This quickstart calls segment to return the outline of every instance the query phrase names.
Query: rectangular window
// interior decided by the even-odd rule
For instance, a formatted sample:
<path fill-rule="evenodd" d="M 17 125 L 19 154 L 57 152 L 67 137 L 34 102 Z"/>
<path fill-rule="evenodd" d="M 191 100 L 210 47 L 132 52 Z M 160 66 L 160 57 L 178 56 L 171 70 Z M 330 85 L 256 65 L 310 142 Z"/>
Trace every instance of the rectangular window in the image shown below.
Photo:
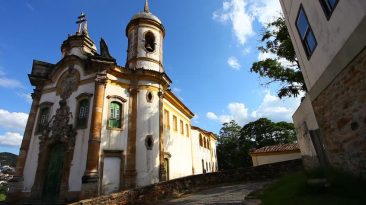
<path fill-rule="evenodd" d="M 338 3 L 338 0 L 319 0 L 325 14 L 328 20 L 331 16 L 335 8 Z"/>
<path fill-rule="evenodd" d="M 186 136 L 189 137 L 189 127 L 187 123 L 186 126 Z"/>
<path fill-rule="evenodd" d="M 83 128 L 87 127 L 87 122 L 89 110 L 89 101 L 88 99 L 84 99 L 79 102 L 79 109 L 77 121 L 77 127 L 79 128 Z"/>
<path fill-rule="evenodd" d="M 36 131 L 37 133 L 41 133 L 47 126 L 48 122 L 49 112 L 50 108 L 49 107 L 45 107 L 41 109 L 40 112 L 38 120 L 38 123 Z"/>
<path fill-rule="evenodd" d="M 317 42 L 314 34 L 311 28 L 308 20 L 302 5 L 301 5 L 299 10 L 297 19 L 296 20 L 296 26 L 303 45 L 308 58 L 310 58 L 310 57 L 314 51 L 317 45 Z"/>
<path fill-rule="evenodd" d="M 184 135 L 184 125 L 182 120 L 180 120 L 180 130 L 182 135 Z"/>
<path fill-rule="evenodd" d="M 177 118 L 174 114 L 173 116 L 173 129 L 174 131 L 178 131 Z"/>
<path fill-rule="evenodd" d="M 164 111 L 164 117 L 163 115 L 164 119 L 164 128 L 169 129 L 170 129 L 170 122 L 169 115 L 169 111 L 165 110 Z"/>
<path fill-rule="evenodd" d="M 122 105 L 118 102 L 114 101 L 110 103 L 110 114 L 108 123 L 108 127 L 111 128 L 121 128 L 121 117 Z"/>

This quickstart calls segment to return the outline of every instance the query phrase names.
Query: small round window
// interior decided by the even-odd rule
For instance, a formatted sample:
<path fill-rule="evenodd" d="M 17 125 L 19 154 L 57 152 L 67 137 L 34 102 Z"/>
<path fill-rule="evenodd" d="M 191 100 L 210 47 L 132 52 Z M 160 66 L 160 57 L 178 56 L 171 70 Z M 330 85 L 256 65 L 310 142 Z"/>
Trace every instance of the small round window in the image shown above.
<path fill-rule="evenodd" d="M 149 52 L 154 52 L 155 48 L 155 37 L 153 33 L 149 31 L 149 33 L 148 31 L 145 35 L 145 49 Z"/>
<path fill-rule="evenodd" d="M 152 92 L 148 91 L 146 95 L 147 102 L 150 103 L 151 103 L 153 99 L 153 95 Z"/>

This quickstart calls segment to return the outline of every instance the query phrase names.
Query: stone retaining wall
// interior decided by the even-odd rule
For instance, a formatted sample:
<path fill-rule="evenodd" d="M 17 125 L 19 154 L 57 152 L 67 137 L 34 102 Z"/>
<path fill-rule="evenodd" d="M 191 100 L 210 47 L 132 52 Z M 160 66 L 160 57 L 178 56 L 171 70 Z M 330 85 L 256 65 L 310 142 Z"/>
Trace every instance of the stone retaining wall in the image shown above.
<path fill-rule="evenodd" d="M 341 169 L 366 178 L 366 47 L 333 81 L 316 99 L 312 102 L 317 120 L 319 124 L 329 162 L 335 168 Z"/>
<path fill-rule="evenodd" d="M 233 170 L 189 176 L 155 184 L 149 186 L 141 187 L 121 192 L 89 199 L 88 199 L 73 203 L 70 205 L 83 205 L 106 204 L 117 204 L 121 205 L 130 204 L 152 204 L 158 200 L 174 196 L 178 194 L 191 192 L 200 188 L 223 183 L 227 183 L 249 181 L 270 179 L 288 173 L 302 169 L 302 163 L 300 159 L 298 160 L 294 160 L 259 166 L 242 169 Z"/>

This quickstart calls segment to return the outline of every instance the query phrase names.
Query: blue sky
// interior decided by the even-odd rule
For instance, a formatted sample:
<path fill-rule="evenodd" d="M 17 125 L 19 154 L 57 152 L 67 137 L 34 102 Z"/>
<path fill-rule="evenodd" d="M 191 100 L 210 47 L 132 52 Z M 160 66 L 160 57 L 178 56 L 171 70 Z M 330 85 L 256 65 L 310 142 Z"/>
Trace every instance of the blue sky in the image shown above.
<path fill-rule="evenodd" d="M 269 54 L 260 54 L 256 49 L 260 43 L 260 35 L 263 31 L 263 25 L 280 12 L 279 0 L 187 0 L 183 1 L 161 0 L 150 0 L 150 11 L 161 19 L 166 29 L 166 35 L 164 43 L 164 69 L 173 81 L 172 90 L 197 116 L 191 121 L 196 126 L 218 133 L 222 123 L 234 119 L 242 125 L 261 117 L 267 117 L 275 121 L 291 121 L 291 116 L 299 103 L 299 99 L 289 99 L 281 100 L 276 97 L 276 85 L 261 86 L 267 81 L 248 71 L 252 63 L 261 58 L 269 57 Z M 27 75 L 31 72 L 32 60 L 35 59 L 57 64 L 61 57 L 60 46 L 67 36 L 76 32 L 76 19 L 82 10 L 87 16 L 89 34 L 99 48 L 99 40 L 102 36 L 107 42 L 111 55 L 115 57 L 119 65 L 125 65 L 127 42 L 124 29 L 132 16 L 143 9 L 144 0 L 109 0 L 103 1 L 91 0 L 87 1 L 77 0 L 58 1 L 44 0 L 19 0 L 15 1 L 4 1 L 0 6 L 0 151 L 18 152 L 31 103 L 30 93 L 33 89 L 29 82 Z"/>

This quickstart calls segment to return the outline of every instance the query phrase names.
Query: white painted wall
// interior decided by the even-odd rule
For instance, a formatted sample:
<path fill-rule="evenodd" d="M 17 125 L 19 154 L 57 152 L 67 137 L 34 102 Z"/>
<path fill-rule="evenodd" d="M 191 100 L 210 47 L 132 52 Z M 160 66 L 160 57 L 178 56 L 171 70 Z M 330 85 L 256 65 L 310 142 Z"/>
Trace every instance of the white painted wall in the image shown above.
<path fill-rule="evenodd" d="M 199 141 L 199 136 L 200 132 L 198 130 L 192 129 L 193 148 L 194 162 L 193 161 L 195 173 L 193 174 L 202 174 L 203 172 L 203 168 L 205 169 L 207 174 L 207 172 L 213 172 L 218 170 L 214 167 L 217 167 L 216 146 L 216 141 L 211 138 L 210 141 L 211 150 L 200 146 Z M 209 136 L 207 136 L 203 133 L 201 133 L 203 137 L 209 138 Z M 204 167 L 203 167 L 202 166 L 202 159 L 204 163 Z"/>
<path fill-rule="evenodd" d="M 72 162 L 70 170 L 69 183 L 69 191 L 79 191 L 81 188 L 81 178 L 84 174 L 86 163 L 89 134 L 89 130 L 91 117 L 93 109 L 89 109 L 88 126 L 84 129 L 78 129 L 76 139 L 74 153 Z M 41 134 L 35 134 L 36 129 L 39 116 L 39 109 L 37 115 L 34 126 L 29 149 L 26 161 L 23 175 L 24 177 L 24 192 L 30 192 L 32 187 L 34 183 L 35 175 L 38 164 L 39 142 L 38 138 Z M 72 94 L 67 101 L 67 103 L 70 108 L 73 118 L 71 118 L 69 123 L 74 124 L 76 123 L 75 119 L 77 115 L 77 102 L 76 97 L 82 93 L 94 93 L 94 82 L 92 83 L 86 84 L 79 86 L 78 90 L 72 93 Z M 56 111 L 59 107 L 60 96 L 57 96 L 55 92 L 49 92 L 51 93 L 46 93 L 41 96 L 40 103 L 47 102 L 52 102 L 53 105 L 50 111 L 49 121 L 53 115 L 55 115 Z M 90 100 L 90 108 L 93 106 L 93 96 Z M 60 77 L 68 68 L 66 67 L 61 73 L 60 71 Z M 78 66 L 74 67 L 79 71 L 82 69 Z M 57 81 L 53 84 L 56 85 Z"/>
<path fill-rule="evenodd" d="M 285 161 L 297 159 L 301 159 L 301 155 L 300 152 L 296 152 L 298 153 L 292 153 L 278 154 L 274 153 L 273 155 L 252 155 L 253 166 L 257 166 L 261 165 L 268 164 Z"/>
<path fill-rule="evenodd" d="M 156 91 L 151 91 L 153 97 L 151 103 L 147 102 L 147 96 L 148 91 L 144 89 L 140 89 L 138 93 L 137 120 L 136 147 L 136 161 L 137 181 L 137 185 L 140 186 L 148 185 L 159 181 L 159 98 Z M 152 150 L 147 150 L 147 147 L 145 145 L 145 140 L 148 135 L 152 135 L 153 139 L 153 145 Z M 158 85 L 154 83 L 147 83 L 157 88 Z M 140 84 L 143 82 L 140 82 L 139 85 L 147 85 L 145 84 Z"/>
<path fill-rule="evenodd" d="M 170 118 L 169 116 L 170 124 L 170 129 L 164 128 L 164 144 L 165 148 L 163 149 L 171 155 L 171 157 L 169 160 L 169 178 L 172 179 L 192 175 L 192 149 L 191 145 L 192 135 L 192 131 L 190 131 L 190 136 L 187 138 L 186 133 L 185 127 L 187 123 L 190 129 L 190 119 L 187 117 L 180 111 L 171 104 L 171 103 L 164 99 L 164 109 L 169 110 Z M 173 114 L 177 117 L 178 130 L 176 132 L 173 127 Z M 181 134 L 180 119 L 183 123 L 184 134 Z"/>
<path fill-rule="evenodd" d="M 333 60 L 336 55 L 343 47 L 360 22 L 365 21 L 366 7 L 366 0 L 350 0 L 352 1 L 339 0 L 338 4 L 329 20 L 327 20 L 319 1 L 299 0 L 280 0 L 284 14 L 287 19 L 287 24 L 292 41 L 296 45 L 294 45 L 296 53 L 299 59 L 300 64 L 308 89 L 311 90 L 315 83 L 323 73 L 328 66 Z M 295 24 L 297 15 L 299 10 L 300 4 L 302 4 L 318 44 L 313 54 L 309 60 L 307 57 L 304 48 L 302 44 Z M 342 59 L 338 59 L 338 63 L 342 68 L 354 57 L 352 56 L 343 55 Z M 364 45 L 365 38 L 360 35 L 360 39 L 357 39 L 362 49 Z M 360 51 L 349 51 L 358 53 Z M 365 34 L 366 28 L 363 28 Z M 357 47 L 356 43 L 353 49 Z"/>
<path fill-rule="evenodd" d="M 292 117 L 293 119 L 297 138 L 300 150 L 301 150 L 301 155 L 306 156 L 313 157 L 317 156 L 316 152 L 311 139 L 310 137 L 309 130 L 315 130 L 319 129 L 312 105 L 311 104 L 310 97 L 307 95 L 301 103 L 300 105 Z"/>

